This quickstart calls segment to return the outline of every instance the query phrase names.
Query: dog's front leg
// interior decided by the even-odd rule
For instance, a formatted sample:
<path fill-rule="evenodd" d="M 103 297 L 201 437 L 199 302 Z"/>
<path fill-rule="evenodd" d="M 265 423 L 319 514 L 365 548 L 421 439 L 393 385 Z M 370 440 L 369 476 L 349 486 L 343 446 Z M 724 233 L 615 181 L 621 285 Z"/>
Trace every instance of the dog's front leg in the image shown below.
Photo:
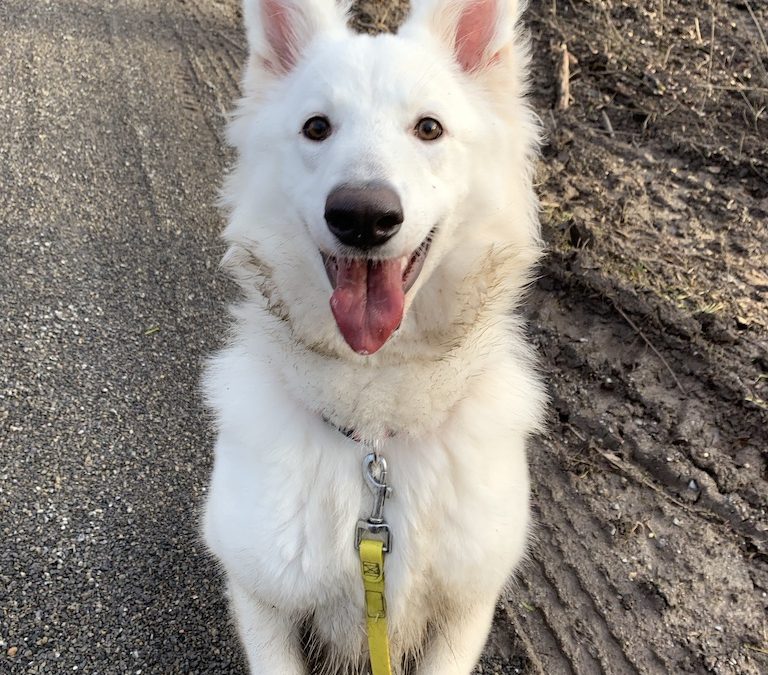
<path fill-rule="evenodd" d="M 291 618 L 270 605 L 260 601 L 234 581 L 230 580 L 229 589 L 231 608 L 235 616 L 239 634 L 246 651 L 251 675 L 307 675 L 306 667 L 303 660 L 295 625 Z"/>
<path fill-rule="evenodd" d="M 422 662 L 417 671 L 417 675 L 469 675 L 478 661 L 486 642 L 493 618 L 497 597 L 495 594 L 482 600 L 474 599 L 471 603 L 454 607 L 446 616 L 441 619 L 434 636 L 428 645 Z"/>

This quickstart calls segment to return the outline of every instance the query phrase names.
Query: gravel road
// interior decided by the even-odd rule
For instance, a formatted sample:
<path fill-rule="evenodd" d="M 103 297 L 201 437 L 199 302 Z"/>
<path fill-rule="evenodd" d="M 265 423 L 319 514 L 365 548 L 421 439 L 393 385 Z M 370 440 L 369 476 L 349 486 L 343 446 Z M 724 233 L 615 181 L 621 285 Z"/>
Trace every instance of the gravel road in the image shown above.
<path fill-rule="evenodd" d="M 198 378 L 204 356 L 220 342 L 226 282 L 215 271 L 222 249 L 216 235 L 222 224 L 214 202 L 227 159 L 220 135 L 223 108 L 235 94 L 238 31 L 236 19 L 214 3 L 204 28 L 193 6 L 173 1 L 3 0 L 0 4 L 0 163 L 2 246 L 0 376 L 0 673 L 234 673 L 239 663 L 214 567 L 198 541 L 197 520 L 210 462 L 208 425 L 198 397 Z M 206 34 L 219 18 L 227 26 L 216 34 L 231 45 L 218 44 L 215 57 Z"/>

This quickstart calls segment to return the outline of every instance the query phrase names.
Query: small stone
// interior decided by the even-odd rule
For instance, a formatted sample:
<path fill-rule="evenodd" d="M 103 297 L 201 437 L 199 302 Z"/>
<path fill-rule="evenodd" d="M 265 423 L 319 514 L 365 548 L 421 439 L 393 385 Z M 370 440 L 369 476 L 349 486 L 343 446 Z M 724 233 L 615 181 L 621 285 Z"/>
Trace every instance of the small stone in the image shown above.
<path fill-rule="evenodd" d="M 7 656 L 11 658 L 15 657 L 18 651 L 18 647 L 14 646 L 12 646 L 7 649 Z"/>

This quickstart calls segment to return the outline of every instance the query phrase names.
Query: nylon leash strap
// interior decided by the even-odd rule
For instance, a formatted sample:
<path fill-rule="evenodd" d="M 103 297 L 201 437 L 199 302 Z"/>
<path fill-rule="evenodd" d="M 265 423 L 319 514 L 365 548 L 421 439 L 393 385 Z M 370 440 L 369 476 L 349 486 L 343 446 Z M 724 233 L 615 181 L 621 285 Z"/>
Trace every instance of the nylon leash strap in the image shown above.
<path fill-rule="evenodd" d="M 374 501 L 371 516 L 366 520 L 358 520 L 355 543 L 359 553 L 361 574 L 365 595 L 366 624 L 372 675 L 392 675 L 390 656 L 385 588 L 384 562 L 385 554 L 391 550 L 391 540 L 389 528 L 383 517 L 383 509 L 386 498 L 391 492 L 391 488 L 386 484 L 386 460 L 375 452 L 366 456 L 363 461 L 363 475 L 374 496 Z"/>
<path fill-rule="evenodd" d="M 365 594 L 367 630 L 372 675 L 392 675 L 389 648 L 387 613 L 385 594 L 384 559 L 383 542 L 372 539 L 363 539 L 360 543 L 359 551 L 361 564 L 361 570 Z"/>

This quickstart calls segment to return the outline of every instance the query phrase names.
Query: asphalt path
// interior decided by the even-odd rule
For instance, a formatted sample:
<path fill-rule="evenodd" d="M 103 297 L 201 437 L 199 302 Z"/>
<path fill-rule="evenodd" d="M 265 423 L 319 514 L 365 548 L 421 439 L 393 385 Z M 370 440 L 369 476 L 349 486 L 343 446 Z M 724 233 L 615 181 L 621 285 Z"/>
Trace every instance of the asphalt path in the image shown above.
<path fill-rule="evenodd" d="M 237 673 L 243 671 L 214 563 L 205 553 L 198 536 L 199 514 L 211 461 L 209 423 L 199 401 L 198 382 L 203 358 L 220 343 L 225 320 L 224 300 L 233 291 L 216 268 L 223 249 L 217 237 L 223 221 L 214 200 L 229 159 L 222 140 L 223 114 L 235 96 L 241 39 L 231 3 L 173 0 L 1 0 L 0 15 L 0 323 L 0 673 Z"/>

